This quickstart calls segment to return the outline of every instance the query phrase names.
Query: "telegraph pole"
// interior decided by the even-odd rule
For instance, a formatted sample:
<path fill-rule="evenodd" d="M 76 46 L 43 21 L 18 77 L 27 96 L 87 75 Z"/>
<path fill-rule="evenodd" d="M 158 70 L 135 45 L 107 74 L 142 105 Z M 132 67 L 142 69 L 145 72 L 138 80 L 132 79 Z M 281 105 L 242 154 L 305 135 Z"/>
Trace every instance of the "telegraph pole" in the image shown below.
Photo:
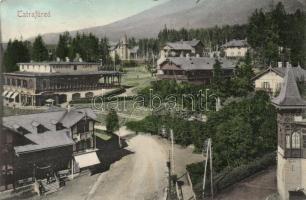
<path fill-rule="evenodd" d="M 206 140 L 204 144 L 203 155 L 203 157 L 205 153 L 206 154 L 206 158 L 204 162 L 204 167 L 203 184 L 203 189 L 202 193 L 203 197 L 202 196 L 203 200 L 205 199 L 205 195 L 206 179 L 207 169 L 208 161 L 209 159 L 210 165 L 210 183 L 211 195 L 211 199 L 213 199 L 213 175 L 212 166 L 213 168 L 212 161 L 212 152 L 211 143 L 212 143 L 210 138 L 207 140 Z M 206 153 L 205 151 L 206 148 Z"/>
<path fill-rule="evenodd" d="M 170 132 L 171 138 L 171 161 L 172 171 L 174 174 L 174 138 L 173 131 L 171 128 Z"/>

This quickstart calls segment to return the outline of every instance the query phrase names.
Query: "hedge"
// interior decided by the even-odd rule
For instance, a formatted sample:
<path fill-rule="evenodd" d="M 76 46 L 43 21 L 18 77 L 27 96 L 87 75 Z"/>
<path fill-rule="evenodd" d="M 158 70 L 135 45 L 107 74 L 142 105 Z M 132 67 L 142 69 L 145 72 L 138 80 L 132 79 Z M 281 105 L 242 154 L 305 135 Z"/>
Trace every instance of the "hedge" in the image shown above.
<path fill-rule="evenodd" d="M 214 191 L 215 194 L 220 192 L 228 187 L 233 185 L 265 169 L 276 164 L 276 153 L 272 152 L 261 157 L 247 164 L 243 164 L 238 167 L 234 168 L 226 168 L 218 174 L 214 175 L 213 179 Z M 193 182 L 195 192 L 198 197 L 201 198 L 202 192 L 202 185 L 204 168 L 203 163 L 195 163 L 187 166 L 187 171 L 190 173 L 192 182 Z M 206 195 L 210 193 L 210 189 L 209 172 L 207 175 Z"/>

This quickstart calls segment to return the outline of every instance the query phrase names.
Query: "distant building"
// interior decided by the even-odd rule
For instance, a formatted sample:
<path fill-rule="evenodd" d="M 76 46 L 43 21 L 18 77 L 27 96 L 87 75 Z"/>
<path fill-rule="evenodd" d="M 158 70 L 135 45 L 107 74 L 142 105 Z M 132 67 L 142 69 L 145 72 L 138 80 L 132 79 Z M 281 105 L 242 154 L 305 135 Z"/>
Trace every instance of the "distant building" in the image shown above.
<path fill-rule="evenodd" d="M 80 61 L 76 62 L 70 62 L 68 59 L 67 62 L 60 61 L 52 62 L 41 62 L 19 63 L 19 71 L 4 74 L 3 96 L 5 105 L 17 107 L 20 106 L 42 106 L 46 104 L 50 101 L 56 104 L 60 104 L 81 98 L 97 96 L 102 94 L 102 89 L 116 87 L 120 85 L 121 81 L 121 73 L 116 71 L 100 71 L 100 63 L 92 63 Z"/>
<path fill-rule="evenodd" d="M 139 52 L 139 48 L 140 47 L 136 46 L 130 49 L 127 36 L 126 35 L 118 42 L 111 42 L 110 47 L 110 55 L 113 60 L 114 60 L 115 56 L 118 55 L 119 59 L 125 61 L 133 60 L 137 60 L 140 59 Z"/>
<path fill-rule="evenodd" d="M 26 184 L 45 179 L 47 173 L 58 179 L 58 173 L 64 170 L 69 171 L 69 175 L 80 172 L 80 170 L 99 164 L 100 162 L 96 154 L 96 142 L 94 128 L 96 121 L 96 116 L 91 109 L 72 109 L 68 110 L 64 110 L 33 114 L 3 117 L 3 129 L 1 130 L 4 140 L 0 141 L 6 147 L 4 151 L 1 151 L 1 158 L 6 158 L 1 164 L 2 173 L 0 175 L 0 190 L 8 189 Z"/>
<path fill-rule="evenodd" d="M 157 70 L 157 78 L 161 80 L 174 80 L 182 82 L 187 82 L 195 84 L 208 84 L 211 82 L 213 75 L 213 66 L 215 63 L 215 59 L 207 57 L 169 57 L 159 64 Z M 235 62 L 225 59 L 219 59 L 222 65 L 222 69 L 224 78 L 228 78 L 233 76 L 235 67 Z"/>
<path fill-rule="evenodd" d="M 253 78 L 256 90 L 263 90 L 267 92 L 271 95 L 273 96 L 277 94 L 280 91 L 282 83 L 283 83 L 287 68 L 280 65 L 280 67 L 270 67 L 257 75 Z M 298 67 L 293 67 L 292 70 L 296 80 L 302 82 L 306 82 L 306 70 L 302 69 L 299 65 Z"/>
<path fill-rule="evenodd" d="M 163 59 L 169 57 L 184 57 L 188 55 L 191 57 L 195 56 L 200 57 L 202 57 L 204 52 L 204 47 L 203 43 L 199 40 L 194 39 L 190 41 L 185 41 L 169 42 L 161 49 L 160 54 L 160 59 Z"/>
<path fill-rule="evenodd" d="M 306 199 L 306 172 L 306 120 L 303 116 L 306 109 L 306 101 L 301 96 L 298 88 L 294 71 L 292 67 L 288 67 L 285 72 L 285 76 L 282 85 L 281 90 L 278 96 L 271 101 L 276 108 L 278 113 L 277 115 L 278 133 L 277 164 L 277 186 L 279 195 L 281 200 L 302 199 Z"/>
<path fill-rule="evenodd" d="M 226 43 L 221 46 L 221 50 L 222 48 L 225 54 L 225 57 L 230 58 L 240 58 L 245 56 L 249 48 L 249 46 L 246 40 L 232 40 Z"/>

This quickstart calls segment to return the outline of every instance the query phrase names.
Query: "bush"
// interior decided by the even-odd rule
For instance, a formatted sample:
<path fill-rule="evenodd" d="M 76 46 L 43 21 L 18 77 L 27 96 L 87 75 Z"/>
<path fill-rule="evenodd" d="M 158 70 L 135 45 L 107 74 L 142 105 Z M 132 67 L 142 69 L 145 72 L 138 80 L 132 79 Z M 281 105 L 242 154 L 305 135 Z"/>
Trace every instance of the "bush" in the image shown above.
<path fill-rule="evenodd" d="M 227 167 L 219 173 L 214 175 L 213 179 L 214 191 L 216 194 L 228 187 L 243 180 L 244 179 L 249 177 L 267 168 L 276 164 L 276 153 L 272 152 L 247 164 L 244 164 L 238 167 L 234 168 Z M 187 166 L 187 171 L 190 173 L 192 182 L 193 182 L 195 192 L 198 197 L 201 198 L 202 192 L 202 186 L 204 167 L 203 162 L 199 163 L 195 163 Z M 210 183 L 211 182 L 207 181 L 206 189 L 208 194 L 210 190 Z M 209 180 L 209 174 L 207 174 L 207 180 Z"/>

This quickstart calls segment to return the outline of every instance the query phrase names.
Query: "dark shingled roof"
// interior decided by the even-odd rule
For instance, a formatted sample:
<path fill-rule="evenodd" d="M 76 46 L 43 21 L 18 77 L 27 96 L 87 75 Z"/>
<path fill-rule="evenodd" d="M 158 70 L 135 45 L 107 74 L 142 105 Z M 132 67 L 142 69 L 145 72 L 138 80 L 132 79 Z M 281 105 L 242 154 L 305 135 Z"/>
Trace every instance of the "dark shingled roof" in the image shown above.
<path fill-rule="evenodd" d="M 228 42 L 221 46 L 224 48 L 233 47 L 247 47 L 248 45 L 247 41 L 245 40 L 239 40 L 233 39 L 235 40 L 232 40 Z"/>
<path fill-rule="evenodd" d="M 173 63 L 178 66 L 183 70 L 187 70 L 185 71 L 192 70 L 212 70 L 215 63 L 215 58 L 203 57 L 169 57 L 171 58 L 167 58 L 161 65 L 166 62 L 170 62 Z M 235 67 L 235 62 L 231 60 L 226 59 L 222 59 L 220 58 L 219 60 L 221 63 L 223 69 L 232 69 L 232 71 Z"/>
<path fill-rule="evenodd" d="M 272 103 L 277 107 L 283 109 L 291 109 L 306 108 L 306 101 L 303 100 L 300 94 L 292 67 L 288 67 L 286 71 L 286 73 L 282 87 L 280 93 L 276 98 L 272 99 Z"/>
<path fill-rule="evenodd" d="M 19 133 L 29 140 L 33 142 L 33 144 L 22 146 L 15 147 L 16 153 L 24 153 L 28 152 L 41 150 L 45 149 L 71 145 L 75 142 L 66 134 L 71 130 L 69 128 L 75 124 L 85 116 L 94 120 L 96 119 L 96 116 L 92 109 L 88 108 L 84 108 L 80 109 L 72 109 L 68 112 L 67 110 L 63 110 L 32 114 L 3 117 L 3 126 L 15 132 Z M 34 130 L 36 129 L 33 123 L 37 125 L 41 125 L 48 130 L 42 133 L 38 133 Z M 65 127 L 63 130 L 55 131 L 55 125 L 57 122 L 61 123 Z M 23 134 L 18 131 L 20 127 L 21 127 L 29 133 Z"/>
<path fill-rule="evenodd" d="M 192 49 L 202 41 L 194 39 L 193 40 L 187 41 L 170 42 L 169 42 L 165 45 L 168 46 L 172 48 L 172 49 L 181 50 L 194 50 Z"/>

